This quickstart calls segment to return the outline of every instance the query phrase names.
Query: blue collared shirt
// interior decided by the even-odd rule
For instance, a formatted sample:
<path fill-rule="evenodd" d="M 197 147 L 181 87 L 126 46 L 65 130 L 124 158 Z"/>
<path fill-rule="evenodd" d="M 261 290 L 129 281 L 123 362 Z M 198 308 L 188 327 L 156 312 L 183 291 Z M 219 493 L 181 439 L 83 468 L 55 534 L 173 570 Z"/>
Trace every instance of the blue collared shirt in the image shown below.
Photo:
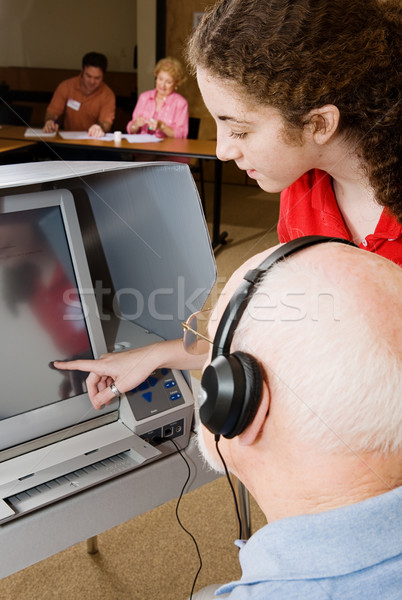
<path fill-rule="evenodd" d="M 250 599 L 255 600 L 402 600 L 402 486 L 394 490 L 358 503 L 323 513 L 287 518 L 267 525 L 254 534 L 241 549 L 239 554 L 242 571 L 241 580 L 221 586 L 216 594 L 230 593 L 230 600 Z"/>

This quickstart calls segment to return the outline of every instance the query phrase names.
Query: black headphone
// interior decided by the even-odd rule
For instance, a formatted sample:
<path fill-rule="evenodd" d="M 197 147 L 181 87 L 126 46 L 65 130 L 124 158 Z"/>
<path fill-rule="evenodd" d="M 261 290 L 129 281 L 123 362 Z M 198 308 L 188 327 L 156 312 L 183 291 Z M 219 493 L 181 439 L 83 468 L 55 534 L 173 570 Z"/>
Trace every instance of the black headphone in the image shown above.
<path fill-rule="evenodd" d="M 268 270 L 283 259 L 301 250 L 319 243 L 336 242 L 355 246 L 352 242 L 344 239 L 321 236 L 304 236 L 284 244 L 272 253 L 255 269 L 248 271 L 244 277 L 244 281 L 237 289 L 226 308 L 218 325 L 213 344 L 212 361 L 203 372 L 199 397 L 200 407 L 200 417 L 202 424 L 217 436 L 232 438 L 242 433 L 253 420 L 261 399 L 263 377 L 259 363 L 252 355 L 239 351 L 230 354 L 230 348 L 235 331 L 256 286 Z"/>

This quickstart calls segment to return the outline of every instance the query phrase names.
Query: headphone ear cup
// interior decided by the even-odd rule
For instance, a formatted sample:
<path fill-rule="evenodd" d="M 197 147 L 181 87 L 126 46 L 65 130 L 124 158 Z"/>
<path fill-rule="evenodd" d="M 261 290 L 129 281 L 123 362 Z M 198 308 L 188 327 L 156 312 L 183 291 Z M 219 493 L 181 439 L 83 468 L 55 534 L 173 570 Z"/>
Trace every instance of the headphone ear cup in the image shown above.
<path fill-rule="evenodd" d="M 254 357 L 243 352 L 236 352 L 227 356 L 221 355 L 217 356 L 205 370 L 202 377 L 200 395 L 200 420 L 214 435 L 222 435 L 227 438 L 232 438 L 239 434 L 252 422 L 260 402 L 262 389 L 262 376 L 260 366 Z"/>
<path fill-rule="evenodd" d="M 241 362 L 244 374 L 245 388 L 244 399 L 241 412 L 235 429 L 232 433 L 232 437 L 240 434 L 250 425 L 254 418 L 261 401 L 262 391 L 262 385 L 263 379 L 260 365 L 256 359 L 250 354 L 238 351 L 233 354 Z"/>

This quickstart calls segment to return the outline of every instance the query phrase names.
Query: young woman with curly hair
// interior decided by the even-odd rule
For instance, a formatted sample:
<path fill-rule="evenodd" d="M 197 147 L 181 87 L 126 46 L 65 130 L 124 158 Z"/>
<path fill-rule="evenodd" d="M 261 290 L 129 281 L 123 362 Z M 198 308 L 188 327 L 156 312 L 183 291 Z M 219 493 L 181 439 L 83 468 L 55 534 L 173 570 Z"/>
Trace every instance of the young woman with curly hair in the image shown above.
<path fill-rule="evenodd" d="M 220 0 L 207 11 L 202 22 L 189 41 L 188 56 L 206 105 L 217 124 L 217 155 L 222 160 L 233 160 L 268 192 L 282 192 L 278 230 L 280 242 L 309 234 L 335 235 L 352 239 L 357 245 L 381 254 L 402 265 L 401 100 L 401 6 L 399 1 L 350 0 Z"/>

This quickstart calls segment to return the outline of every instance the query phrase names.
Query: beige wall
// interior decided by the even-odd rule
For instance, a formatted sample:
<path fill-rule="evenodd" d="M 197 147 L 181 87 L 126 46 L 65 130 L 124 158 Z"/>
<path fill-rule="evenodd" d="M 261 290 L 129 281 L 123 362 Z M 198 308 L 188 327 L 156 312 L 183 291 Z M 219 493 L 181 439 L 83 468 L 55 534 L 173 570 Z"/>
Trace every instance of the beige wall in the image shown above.
<path fill-rule="evenodd" d="M 138 64 L 137 87 L 138 94 L 154 87 L 154 77 L 153 72 L 156 61 L 156 0 L 137 0 L 137 31 L 138 53 Z"/>
<path fill-rule="evenodd" d="M 203 12 L 214 0 L 207 0 L 167 0 L 166 46 L 167 54 L 184 61 L 184 49 L 186 41 L 191 32 L 193 25 L 193 12 Z M 205 107 L 196 82 L 193 77 L 189 76 L 179 91 L 188 99 L 191 116 L 200 117 L 201 123 L 199 137 L 205 139 L 216 139 L 216 127 L 214 122 Z M 223 182 L 245 184 L 248 178 L 245 173 L 240 171 L 233 161 L 223 164 Z M 206 180 L 213 181 L 213 169 L 210 161 L 204 161 L 204 174 Z"/>
<path fill-rule="evenodd" d="M 104 53 L 109 58 L 109 71 L 133 71 L 133 51 L 136 40 L 136 0 L 66 0 L 0 0 L 0 66 L 35 67 L 73 69 L 80 68 L 82 56 L 87 52 L 92 50 Z"/>
<path fill-rule="evenodd" d="M 181 0 L 167 0 L 167 12 L 166 35 L 167 54 L 175 56 L 180 60 L 184 60 L 184 51 L 185 43 L 192 30 L 194 12 L 203 12 L 206 6 L 211 5 L 211 0 L 187 0 L 184 2 Z M 199 117 L 201 120 L 200 137 L 207 139 L 216 139 L 215 125 L 205 108 L 195 80 L 189 76 L 188 79 L 179 90 L 187 99 L 189 103 L 191 116 Z"/>

